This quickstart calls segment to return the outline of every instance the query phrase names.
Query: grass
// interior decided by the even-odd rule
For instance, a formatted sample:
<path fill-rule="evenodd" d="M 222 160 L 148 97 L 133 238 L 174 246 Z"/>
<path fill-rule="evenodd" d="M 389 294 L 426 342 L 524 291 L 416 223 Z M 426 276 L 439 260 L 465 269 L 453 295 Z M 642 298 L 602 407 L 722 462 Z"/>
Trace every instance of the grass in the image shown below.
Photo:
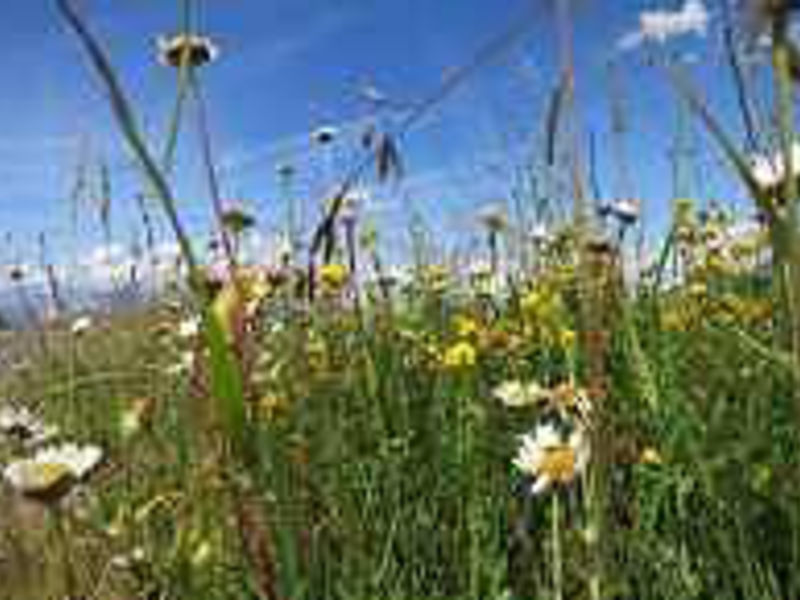
<path fill-rule="evenodd" d="M 548 232 L 530 240 L 500 213 L 486 219 L 488 248 L 475 250 L 468 268 L 417 243 L 414 263 L 400 275 L 384 269 L 380 244 L 348 214 L 348 193 L 374 161 L 383 180 L 387 137 L 343 184 L 316 232 L 308 265 L 291 253 L 275 264 L 241 264 L 234 243 L 247 230 L 228 231 L 226 271 L 214 276 L 186 234 L 167 177 L 183 107 L 201 83 L 186 54 L 179 68 L 178 102 L 162 166 L 137 127 L 137 117 L 103 47 L 69 0 L 58 5 L 106 87 L 124 142 L 135 154 L 183 253 L 185 276 L 143 306 L 93 317 L 88 326 L 58 321 L 2 340 L 12 359 L 0 378 L 0 410 L 16 400 L 58 430 L 57 439 L 102 447 L 104 459 L 86 474 L 64 476 L 58 464 L 44 465 L 44 491 L 5 478 L 0 497 L 0 599 L 304 599 L 325 598 L 786 599 L 800 597 L 800 521 L 797 320 L 795 183 L 765 189 L 737 145 L 681 72 L 667 66 L 669 79 L 750 190 L 767 224 L 734 236 L 734 216 L 723 207 L 704 212 L 689 199 L 677 199 L 665 248 L 652 268 L 628 282 L 632 220 L 614 211 L 603 221 L 581 211 L 573 221 L 548 223 Z M 776 89 L 783 153 L 792 147 L 787 41 L 776 35 Z M 0 465 L 34 455 L 30 422 L 0 433 Z M 547 118 L 548 154 L 557 159 L 559 123 L 574 107 L 557 99 Z M 583 184 L 577 147 L 564 165 L 580 196 Z M 209 139 L 202 150 L 214 182 Z M 227 215 L 215 206 L 222 230 Z"/>

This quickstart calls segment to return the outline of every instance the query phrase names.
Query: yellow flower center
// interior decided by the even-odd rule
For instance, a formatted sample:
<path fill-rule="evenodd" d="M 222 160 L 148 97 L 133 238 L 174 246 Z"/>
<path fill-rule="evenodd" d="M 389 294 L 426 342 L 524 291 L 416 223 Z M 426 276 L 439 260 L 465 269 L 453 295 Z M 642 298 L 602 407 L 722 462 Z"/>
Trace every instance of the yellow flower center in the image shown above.
<path fill-rule="evenodd" d="M 71 469 L 65 464 L 56 462 L 42 462 L 28 461 L 20 468 L 19 479 L 16 484 L 20 492 L 26 496 L 43 501 L 55 501 L 66 493 L 74 481 L 74 475 Z"/>
<path fill-rule="evenodd" d="M 539 468 L 539 473 L 554 481 L 559 482 L 566 483 L 570 481 L 574 478 L 576 467 L 576 457 L 575 450 L 568 446 L 561 446 L 546 449 Z"/>

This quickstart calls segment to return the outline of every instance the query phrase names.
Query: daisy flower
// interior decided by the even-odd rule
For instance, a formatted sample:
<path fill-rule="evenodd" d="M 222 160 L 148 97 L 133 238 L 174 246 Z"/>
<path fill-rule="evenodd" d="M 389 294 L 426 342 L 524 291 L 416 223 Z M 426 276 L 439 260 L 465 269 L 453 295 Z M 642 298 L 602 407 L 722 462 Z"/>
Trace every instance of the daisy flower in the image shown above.
<path fill-rule="evenodd" d="M 163 36 L 157 39 L 159 61 L 165 66 L 180 67 L 185 56 L 189 65 L 196 68 L 216 60 L 219 54 L 219 49 L 207 36 L 179 34 L 167 37 Z"/>
<path fill-rule="evenodd" d="M 581 428 L 574 429 L 566 438 L 552 424 L 539 424 L 533 432 L 520 436 L 520 445 L 516 456 L 511 463 L 524 474 L 532 478 L 531 493 L 537 495 L 546 491 L 553 485 L 570 483 L 586 469 L 589 459 L 590 451 L 587 437 Z"/>
<path fill-rule="evenodd" d="M 45 502 L 54 502 L 60 500 L 78 483 L 87 477 L 99 464 L 104 456 L 101 447 L 90 445 L 80 446 L 72 442 L 58 446 L 53 446 L 41 449 L 30 458 L 19 459 L 8 464 L 3 471 L 3 477 L 10 485 L 24 496 Z"/>
<path fill-rule="evenodd" d="M 58 434 L 58 430 L 56 426 L 46 424 L 25 407 L 18 408 L 12 407 L 2 407 L 0 411 L 0 433 L 12 437 L 19 439 L 31 446 L 37 446 L 50 440 Z"/>
<path fill-rule="evenodd" d="M 88 331 L 92 326 L 93 322 L 90 316 L 85 315 L 79 317 L 72 321 L 70 328 L 72 335 L 78 337 L 82 335 Z"/>
<path fill-rule="evenodd" d="M 508 380 L 497 386 L 493 391 L 493 396 L 502 402 L 506 407 L 517 408 L 538 405 L 547 400 L 550 394 L 548 390 L 544 388 L 534 381 L 524 382 L 517 380 Z"/>

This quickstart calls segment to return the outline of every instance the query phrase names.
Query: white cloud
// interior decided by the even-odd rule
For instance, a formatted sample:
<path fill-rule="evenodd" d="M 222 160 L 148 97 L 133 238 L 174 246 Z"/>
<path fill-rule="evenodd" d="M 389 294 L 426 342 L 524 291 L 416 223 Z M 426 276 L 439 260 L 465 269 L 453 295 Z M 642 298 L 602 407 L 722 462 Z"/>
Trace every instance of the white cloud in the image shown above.
<path fill-rule="evenodd" d="M 707 32 L 710 19 L 710 15 L 703 0 L 685 0 L 683 5 L 678 11 L 662 9 L 643 11 L 639 16 L 639 27 L 635 31 L 629 32 L 620 38 L 617 44 L 618 50 L 623 51 L 631 50 L 646 42 L 665 43 L 675 38 L 692 35 L 704 36 Z"/>

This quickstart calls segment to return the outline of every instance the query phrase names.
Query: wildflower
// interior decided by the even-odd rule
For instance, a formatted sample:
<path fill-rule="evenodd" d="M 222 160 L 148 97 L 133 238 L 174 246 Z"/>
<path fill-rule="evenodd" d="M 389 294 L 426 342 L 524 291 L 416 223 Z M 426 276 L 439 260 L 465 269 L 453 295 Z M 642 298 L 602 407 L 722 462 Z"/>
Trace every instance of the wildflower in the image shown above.
<path fill-rule="evenodd" d="M 233 207 L 224 211 L 221 216 L 222 225 L 234 235 L 238 235 L 251 228 L 256 224 L 256 218 L 241 208 Z"/>
<path fill-rule="evenodd" d="M 563 328 L 560 333 L 560 337 L 559 341 L 561 346 L 563 350 L 569 352 L 574 350 L 577 338 L 576 332 L 570 328 Z"/>
<path fill-rule="evenodd" d="M 443 365 L 447 368 L 453 369 L 464 368 L 474 366 L 477 361 L 477 352 L 474 346 L 470 343 L 466 341 L 460 341 L 449 347 L 446 351 L 442 359 Z"/>
<path fill-rule="evenodd" d="M 332 143 L 338 135 L 338 129 L 332 126 L 321 126 L 313 131 L 311 135 L 312 142 L 322 146 Z"/>
<path fill-rule="evenodd" d="M 535 245 L 539 246 L 546 245 L 552 238 L 551 234 L 547 227 L 544 223 L 538 222 L 531 227 L 528 232 L 528 236 Z"/>
<path fill-rule="evenodd" d="M 272 393 L 268 393 L 259 400 L 257 408 L 266 420 L 270 421 L 274 419 L 278 416 L 285 413 L 289 405 L 288 399 L 284 396 Z"/>
<path fill-rule="evenodd" d="M 432 264 L 424 267 L 421 275 L 421 279 L 423 283 L 429 291 L 435 294 L 443 293 L 447 289 L 449 274 L 448 269 L 444 265 Z"/>
<path fill-rule="evenodd" d="M 8 275 L 9 279 L 13 282 L 20 282 L 26 277 L 27 269 L 26 265 L 17 264 L 19 265 L 13 265 L 8 268 Z"/>
<path fill-rule="evenodd" d="M 528 292 L 520 299 L 520 308 L 523 314 L 533 320 L 550 321 L 559 311 L 559 300 L 558 295 L 551 290 L 542 289 L 538 290 L 535 289 Z"/>
<path fill-rule="evenodd" d="M 759 185 L 765 190 L 772 190 L 778 188 L 782 183 L 786 177 L 786 160 L 783 152 L 778 152 L 771 156 L 755 155 L 751 157 L 751 165 L 752 173 Z M 793 142 L 791 146 L 790 160 L 789 162 L 793 171 L 792 175 L 796 177 L 800 172 L 800 142 Z"/>
<path fill-rule="evenodd" d="M 506 229 L 508 224 L 508 219 L 502 206 L 498 205 L 489 205 L 480 211 L 478 217 L 480 222 L 489 232 L 498 233 Z"/>
<path fill-rule="evenodd" d="M 536 495 L 545 492 L 551 485 L 558 484 L 567 485 L 586 469 L 589 458 L 589 446 L 587 437 L 580 428 L 574 429 L 566 439 L 552 424 L 539 424 L 533 432 L 520 436 L 520 445 L 516 456 L 511 463 L 524 474 L 532 478 L 531 493 Z"/>
<path fill-rule="evenodd" d="M 191 372 L 196 362 L 195 353 L 191 351 L 185 351 L 179 356 L 178 360 L 172 363 L 165 368 L 165 375 L 177 377 Z"/>
<path fill-rule="evenodd" d="M 546 400 L 549 395 L 549 391 L 541 386 L 536 381 L 522 382 L 518 380 L 510 380 L 502 383 L 493 390 L 494 397 L 501 401 L 506 407 L 517 408 L 537 405 Z"/>
<path fill-rule="evenodd" d="M 320 278 L 323 286 L 329 291 L 338 291 L 344 286 L 348 278 L 348 271 L 346 267 L 339 263 L 329 263 L 324 265 L 320 269 Z"/>
<path fill-rule="evenodd" d="M 460 338 L 471 338 L 480 332 L 480 323 L 475 318 L 465 315 L 456 315 L 453 320 L 453 327 L 457 336 Z"/>
<path fill-rule="evenodd" d="M 610 214 L 619 221 L 620 225 L 624 227 L 631 226 L 638 220 L 640 212 L 640 204 L 638 200 L 630 199 L 623 199 L 613 202 L 610 206 Z"/>
<path fill-rule="evenodd" d="M 192 316 L 181 321 L 178 326 L 177 331 L 178 338 L 187 339 L 194 338 L 199 334 L 200 328 L 200 319 L 196 316 Z"/>
<path fill-rule="evenodd" d="M 475 260 L 470 263 L 467 268 L 470 279 L 477 280 L 492 276 L 492 268 L 490 263 L 484 260 Z"/>
<path fill-rule="evenodd" d="M 219 49 L 207 36 L 178 34 L 170 37 L 160 36 L 157 41 L 159 61 L 165 66 L 176 67 L 182 67 L 184 59 L 189 66 L 196 68 L 215 61 L 219 54 Z"/>
<path fill-rule="evenodd" d="M 78 337 L 82 336 L 85 333 L 93 326 L 93 322 L 90 316 L 85 315 L 75 319 L 72 323 L 70 329 L 73 336 Z"/>
<path fill-rule="evenodd" d="M 102 448 L 92 445 L 80 446 L 70 443 L 46 448 L 40 450 L 31 458 L 20 459 L 7 465 L 3 471 L 3 477 L 18 491 L 25 496 L 48 503 L 60 500 L 79 482 L 89 475 L 99 464 L 103 457 Z"/>
<path fill-rule="evenodd" d="M 708 290 L 707 285 L 701 281 L 697 281 L 690 284 L 687 289 L 688 296 L 693 299 L 698 300 L 702 300 L 706 298 L 708 294 Z"/>
<path fill-rule="evenodd" d="M 115 569 L 124 570 L 131 570 L 144 564 L 147 559 L 147 554 L 143 547 L 139 546 L 135 546 L 131 551 L 124 553 L 113 555 L 108 564 Z"/>
<path fill-rule="evenodd" d="M 643 449 L 640 455 L 639 460 L 640 464 L 653 465 L 660 465 L 662 462 L 662 458 L 658 450 L 653 447 L 648 447 Z"/>
<path fill-rule="evenodd" d="M 20 440 L 30 446 L 38 446 L 50 440 L 58 434 L 58 430 L 56 426 L 46 424 L 25 407 L 17 408 L 5 407 L 0 410 L 0 433 Z"/>
<path fill-rule="evenodd" d="M 276 172 L 280 178 L 285 179 L 290 179 L 295 173 L 295 167 L 290 163 L 279 163 L 276 168 Z"/>
<path fill-rule="evenodd" d="M 291 235 L 285 234 L 280 235 L 275 244 L 274 253 L 276 260 L 276 262 L 282 265 L 287 265 L 291 263 L 295 248 Z M 276 272 L 272 271 L 267 273 L 268 278 Z"/>

